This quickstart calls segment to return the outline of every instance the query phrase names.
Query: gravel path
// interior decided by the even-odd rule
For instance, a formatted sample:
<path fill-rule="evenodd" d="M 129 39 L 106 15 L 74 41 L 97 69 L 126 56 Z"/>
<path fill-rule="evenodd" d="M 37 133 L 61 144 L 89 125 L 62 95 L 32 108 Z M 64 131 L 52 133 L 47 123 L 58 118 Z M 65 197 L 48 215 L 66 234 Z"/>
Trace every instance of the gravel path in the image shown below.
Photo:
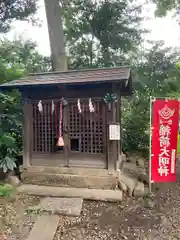
<path fill-rule="evenodd" d="M 82 213 L 79 218 L 70 218 L 60 217 L 59 226 L 54 240 L 74 240 L 72 239 L 81 240 L 101 240 L 110 239 L 119 240 L 123 239 L 134 240 L 173 240 L 180 239 L 180 230 L 179 226 L 180 222 L 180 202 L 177 197 L 177 187 L 173 192 L 170 187 L 167 192 L 159 192 L 156 197 L 158 203 L 153 209 L 143 208 L 144 202 L 130 199 L 126 199 L 125 203 L 119 204 L 113 203 L 91 202 L 85 201 L 84 204 Z M 179 194 L 180 196 L 180 189 Z"/>
<path fill-rule="evenodd" d="M 26 210 L 29 206 L 33 206 L 39 203 L 40 199 L 37 197 L 30 196 L 23 194 L 19 194 L 15 196 L 14 195 L 13 199 L 6 199 L 0 198 L 0 240 L 25 240 L 31 229 L 32 228 L 37 217 L 38 216 L 34 214 L 28 215 L 30 214 L 26 214 Z"/>
<path fill-rule="evenodd" d="M 147 208 L 146 199 L 144 200 L 131 199 L 127 198 L 120 204 L 114 203 L 92 202 L 84 201 L 83 210 L 81 216 L 78 218 L 70 218 L 60 217 L 59 226 L 54 240 L 74 240 L 72 239 L 81 240 L 119 240 L 123 239 L 134 240 L 180 240 L 180 167 L 180 162 L 178 165 L 178 179 L 177 183 L 160 184 L 160 188 L 156 193 L 153 209 Z"/>
<path fill-rule="evenodd" d="M 151 209 L 145 207 L 145 201 L 141 199 L 139 200 L 130 198 L 124 199 L 123 203 L 109 203 L 93 201 L 84 201 L 82 213 L 80 217 L 76 218 L 60 217 L 59 224 L 54 240 L 103 240 L 119 240 L 123 239 L 134 240 L 173 240 L 180 239 L 180 181 L 175 184 L 164 184 L 157 193 L 155 199 L 155 206 Z M 25 240 L 37 217 L 37 215 L 28 215 L 24 213 L 28 206 L 38 204 L 39 198 L 32 197 L 24 195 L 19 195 L 15 202 L 11 202 L 5 203 L 5 200 L 0 199 L 0 230 L 1 228 L 0 240 Z"/>
<path fill-rule="evenodd" d="M 59 222 L 59 226 L 54 240 L 70 240 L 74 239 L 81 240 L 85 239 L 89 240 L 114 239 L 116 240 L 125 239 L 133 240 L 138 239 L 149 239 L 145 237 L 149 237 L 151 233 L 150 229 L 155 229 L 159 224 L 161 220 L 161 214 L 157 215 L 155 210 L 150 210 L 141 207 L 142 202 L 134 200 L 127 199 L 125 204 L 108 203 L 96 202 L 84 202 L 83 211 L 80 217 L 75 219 L 71 218 L 66 218 L 62 217 Z"/>
<path fill-rule="evenodd" d="M 143 199 L 124 198 L 123 203 L 109 203 L 93 201 L 84 201 L 82 213 L 80 217 L 76 218 L 60 217 L 59 224 L 54 240 L 121 240 L 125 239 L 130 240 L 180 240 L 180 162 L 178 165 L 178 179 L 177 183 L 165 184 L 160 184 L 160 188 L 156 193 L 154 201 L 155 204 L 153 208 L 147 208 L 146 203 L 147 201 Z M 36 197 L 32 197 L 25 195 L 18 195 L 16 201 L 12 202 L 6 202 L 6 200 L 0 199 L 0 227 L 1 231 L 0 236 L 0 240 L 25 240 L 36 219 L 37 215 L 28 215 L 24 213 L 28 206 L 38 204 L 40 199 Z"/>

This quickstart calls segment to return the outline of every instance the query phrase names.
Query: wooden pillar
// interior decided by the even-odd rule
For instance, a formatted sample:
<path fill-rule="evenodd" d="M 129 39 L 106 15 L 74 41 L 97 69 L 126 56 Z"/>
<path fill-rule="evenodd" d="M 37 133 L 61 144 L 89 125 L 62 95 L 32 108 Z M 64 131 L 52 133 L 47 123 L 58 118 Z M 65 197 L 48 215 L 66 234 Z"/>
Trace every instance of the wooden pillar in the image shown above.
<path fill-rule="evenodd" d="M 69 167 L 69 130 L 68 111 L 69 113 L 68 109 L 69 107 L 67 104 L 64 108 L 64 117 L 63 121 L 64 127 L 64 149 L 65 163 L 65 167 Z"/>
<path fill-rule="evenodd" d="M 31 165 L 31 160 L 33 137 L 33 130 L 32 126 L 33 126 L 32 120 L 33 114 L 32 108 L 32 104 L 25 103 L 24 106 L 24 117 L 23 140 L 23 167 L 27 168 L 27 167 Z"/>
<path fill-rule="evenodd" d="M 117 123 L 117 103 L 113 102 L 111 105 L 111 109 L 107 114 L 107 125 L 108 129 L 107 133 L 107 140 L 108 158 L 108 170 L 111 171 L 116 170 L 117 158 L 118 154 L 116 153 L 118 152 L 117 145 L 117 141 L 115 140 L 109 140 L 109 125 L 112 123 Z M 112 93 L 115 93 L 116 91 L 116 85 L 113 84 L 112 87 Z"/>
<path fill-rule="evenodd" d="M 120 139 L 121 140 L 117 141 L 117 160 L 116 169 L 122 168 L 120 167 L 121 163 L 122 147 L 122 127 L 121 120 L 122 116 L 121 107 L 121 93 L 119 93 L 118 96 L 117 111 L 117 121 L 120 125 Z"/>

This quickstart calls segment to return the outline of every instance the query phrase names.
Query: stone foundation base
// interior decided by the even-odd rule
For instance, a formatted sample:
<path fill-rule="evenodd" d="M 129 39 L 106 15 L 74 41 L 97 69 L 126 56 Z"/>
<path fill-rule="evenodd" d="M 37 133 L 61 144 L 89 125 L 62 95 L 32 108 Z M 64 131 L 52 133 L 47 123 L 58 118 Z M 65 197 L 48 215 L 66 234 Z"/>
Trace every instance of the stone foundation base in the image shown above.
<path fill-rule="evenodd" d="M 22 180 L 23 184 L 33 184 L 50 186 L 69 187 L 100 189 L 116 189 L 117 185 L 117 176 L 115 172 L 113 172 L 109 173 L 108 170 L 86 169 L 68 169 L 63 168 L 63 169 L 43 167 L 30 167 L 28 168 L 23 170 L 22 173 Z"/>

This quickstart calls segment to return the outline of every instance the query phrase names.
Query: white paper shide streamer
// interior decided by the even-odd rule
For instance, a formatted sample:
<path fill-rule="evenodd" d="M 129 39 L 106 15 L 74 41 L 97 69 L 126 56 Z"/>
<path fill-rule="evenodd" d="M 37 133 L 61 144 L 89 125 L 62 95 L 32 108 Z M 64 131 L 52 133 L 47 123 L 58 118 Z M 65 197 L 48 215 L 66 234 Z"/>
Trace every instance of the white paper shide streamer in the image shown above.
<path fill-rule="evenodd" d="M 91 97 L 89 100 L 89 110 L 91 113 L 96 111 L 95 110 L 95 109 L 92 103 Z"/>
<path fill-rule="evenodd" d="M 54 113 L 55 107 L 54 101 L 52 101 L 51 106 L 52 115 Z"/>
<path fill-rule="evenodd" d="M 40 100 L 37 106 L 38 106 L 38 109 L 41 114 L 43 111 L 43 109 L 42 100 Z"/>
<path fill-rule="evenodd" d="M 77 104 L 78 109 L 79 113 L 83 113 L 82 112 L 81 106 L 80 99 L 78 99 Z"/>

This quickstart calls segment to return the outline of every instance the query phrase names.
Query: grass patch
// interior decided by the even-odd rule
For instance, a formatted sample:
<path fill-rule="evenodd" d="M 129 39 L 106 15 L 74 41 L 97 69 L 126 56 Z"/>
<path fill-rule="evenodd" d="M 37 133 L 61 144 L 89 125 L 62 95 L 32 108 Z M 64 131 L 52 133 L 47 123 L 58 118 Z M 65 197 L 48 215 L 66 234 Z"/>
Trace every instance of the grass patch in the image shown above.
<path fill-rule="evenodd" d="M 14 193 L 14 189 L 10 184 L 6 184 L 0 183 L 0 197 L 11 197 Z"/>
<path fill-rule="evenodd" d="M 24 211 L 27 213 L 25 214 L 30 215 L 40 215 L 42 211 L 40 208 L 34 207 L 30 207 Z"/>

